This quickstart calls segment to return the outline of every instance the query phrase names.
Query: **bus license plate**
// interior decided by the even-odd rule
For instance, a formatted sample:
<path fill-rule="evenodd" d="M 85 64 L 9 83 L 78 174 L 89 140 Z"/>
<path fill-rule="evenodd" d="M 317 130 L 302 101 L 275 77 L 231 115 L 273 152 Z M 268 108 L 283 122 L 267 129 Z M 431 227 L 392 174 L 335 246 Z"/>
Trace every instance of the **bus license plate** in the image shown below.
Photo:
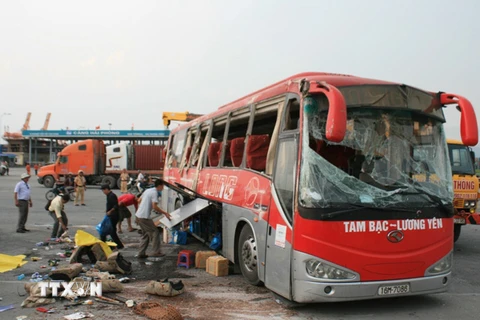
<path fill-rule="evenodd" d="M 409 292 L 409 288 L 410 289 L 408 284 L 404 284 L 406 285 L 387 286 L 379 287 L 378 292 L 378 294 L 383 296 L 386 295 L 391 295 L 404 294 Z"/>
<path fill-rule="evenodd" d="M 457 224 L 465 224 L 466 222 L 465 218 L 454 218 L 454 223 Z"/>

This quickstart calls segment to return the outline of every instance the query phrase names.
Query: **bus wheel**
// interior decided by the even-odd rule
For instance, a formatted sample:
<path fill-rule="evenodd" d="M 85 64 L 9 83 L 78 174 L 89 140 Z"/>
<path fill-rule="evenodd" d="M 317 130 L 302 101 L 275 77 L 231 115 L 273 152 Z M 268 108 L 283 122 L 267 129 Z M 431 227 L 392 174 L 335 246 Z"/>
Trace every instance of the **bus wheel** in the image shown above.
<path fill-rule="evenodd" d="M 257 245 L 253 233 L 252 229 L 247 225 L 245 225 L 242 230 L 240 234 L 237 251 L 238 255 L 238 259 L 241 271 L 243 275 L 247 280 L 251 284 L 256 286 L 261 284 L 258 275 L 258 264 Z"/>
<path fill-rule="evenodd" d="M 454 242 L 456 242 L 459 238 L 461 233 L 461 229 L 462 225 L 460 224 L 454 224 Z"/>

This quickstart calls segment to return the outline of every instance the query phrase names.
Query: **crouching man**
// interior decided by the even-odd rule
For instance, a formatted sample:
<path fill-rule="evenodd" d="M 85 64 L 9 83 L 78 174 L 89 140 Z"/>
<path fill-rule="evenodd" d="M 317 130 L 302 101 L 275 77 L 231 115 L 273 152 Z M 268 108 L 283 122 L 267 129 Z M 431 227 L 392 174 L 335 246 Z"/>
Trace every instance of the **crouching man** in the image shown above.
<path fill-rule="evenodd" d="M 70 196 L 67 194 L 60 194 L 54 198 L 51 203 L 49 207 L 49 212 L 50 216 L 54 219 L 54 224 L 52 230 L 51 236 L 51 240 L 53 241 L 60 237 L 67 229 L 68 223 L 68 219 L 66 214 L 64 210 L 64 204 L 70 200 Z"/>

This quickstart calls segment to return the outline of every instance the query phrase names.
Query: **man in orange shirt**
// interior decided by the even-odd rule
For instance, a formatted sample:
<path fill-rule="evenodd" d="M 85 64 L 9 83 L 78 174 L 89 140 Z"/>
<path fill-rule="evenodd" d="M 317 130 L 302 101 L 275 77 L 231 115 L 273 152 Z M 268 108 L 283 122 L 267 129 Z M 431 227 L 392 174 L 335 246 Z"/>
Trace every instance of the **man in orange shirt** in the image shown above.
<path fill-rule="evenodd" d="M 122 195 L 118 197 L 119 213 L 119 220 L 117 225 L 118 227 L 118 233 L 122 233 L 122 230 L 121 225 L 124 219 L 127 219 L 128 227 L 128 231 L 131 232 L 137 230 L 133 228 L 131 224 L 131 213 L 127 206 L 129 206 L 133 205 L 136 211 L 138 208 L 138 197 L 132 194 L 128 193 L 126 194 L 122 194 Z"/>
<path fill-rule="evenodd" d="M 39 175 L 38 174 L 39 165 L 36 163 L 35 165 L 34 163 L 34 167 L 35 175 Z"/>
<path fill-rule="evenodd" d="M 29 163 L 27 161 L 26 166 L 26 170 L 28 175 L 30 175 L 31 171 L 31 167 Z"/>

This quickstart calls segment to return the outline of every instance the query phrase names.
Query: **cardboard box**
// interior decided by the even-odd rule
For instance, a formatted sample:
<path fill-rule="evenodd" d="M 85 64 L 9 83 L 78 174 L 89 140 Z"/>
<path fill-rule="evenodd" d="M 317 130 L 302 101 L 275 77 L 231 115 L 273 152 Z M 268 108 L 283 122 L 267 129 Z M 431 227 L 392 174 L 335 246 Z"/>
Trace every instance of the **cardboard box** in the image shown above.
<path fill-rule="evenodd" d="M 212 256 L 207 259 L 206 264 L 206 270 L 208 273 L 219 277 L 228 275 L 228 266 L 229 262 L 228 259 L 227 259 L 222 256 L 216 255 L 217 256 Z"/>
<path fill-rule="evenodd" d="M 214 251 L 199 251 L 196 253 L 195 260 L 195 267 L 205 269 L 206 267 L 206 261 L 209 257 L 217 255 L 218 254 Z"/>

